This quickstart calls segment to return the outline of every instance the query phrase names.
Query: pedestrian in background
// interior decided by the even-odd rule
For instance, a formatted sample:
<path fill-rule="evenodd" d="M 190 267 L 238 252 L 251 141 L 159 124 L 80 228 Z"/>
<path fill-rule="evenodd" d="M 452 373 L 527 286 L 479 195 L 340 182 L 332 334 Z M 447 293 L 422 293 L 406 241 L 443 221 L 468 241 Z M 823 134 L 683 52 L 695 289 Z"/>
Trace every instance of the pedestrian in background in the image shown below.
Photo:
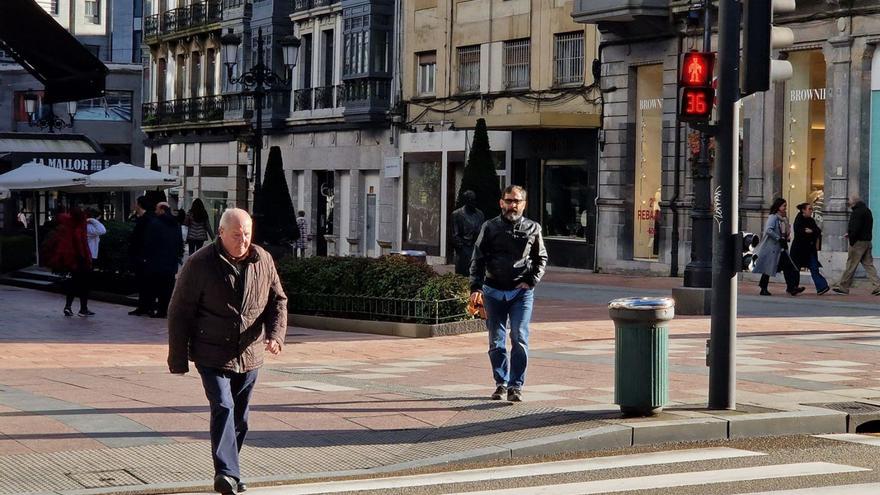
<path fill-rule="evenodd" d="M 849 242 L 848 255 L 845 269 L 840 279 L 833 287 L 834 291 L 841 294 L 848 294 L 858 265 L 861 264 L 873 286 L 872 295 L 880 295 L 880 279 L 874 266 L 872 255 L 872 241 L 873 219 L 871 211 L 857 195 L 851 195 L 848 204 L 852 210 L 849 218 L 846 236 Z"/>
<path fill-rule="evenodd" d="M 818 295 L 823 295 L 830 290 L 829 284 L 818 268 L 822 266 L 818 260 L 818 252 L 821 248 L 821 238 L 822 231 L 818 226 L 813 216 L 813 208 L 811 203 L 804 202 L 796 206 L 799 211 L 795 218 L 793 225 L 794 237 L 791 245 L 790 254 L 793 263 L 798 269 L 805 268 L 809 269 Z"/>
<path fill-rule="evenodd" d="M 160 318 L 167 317 L 168 306 L 175 283 L 175 277 L 183 256 L 183 245 L 179 223 L 173 214 L 168 202 L 159 202 L 156 207 L 155 212 L 156 218 L 148 227 L 146 233 L 145 262 L 145 270 L 149 285 L 151 289 L 150 300 L 151 317 Z"/>
<path fill-rule="evenodd" d="M 294 244 L 294 257 L 303 258 L 305 257 L 305 251 L 310 237 L 308 233 L 308 222 L 305 216 L 305 211 L 299 210 L 297 214 L 296 222 L 299 233 L 299 237 Z"/>
<path fill-rule="evenodd" d="M 155 207 L 146 196 L 140 196 L 136 199 L 135 212 L 135 224 L 129 240 L 129 260 L 138 290 L 138 306 L 128 314 L 138 316 L 148 316 L 151 312 L 152 302 L 155 298 L 148 279 L 146 269 L 146 233 L 149 227 L 155 220 Z"/>
<path fill-rule="evenodd" d="M 467 190 L 462 193 L 464 205 L 452 212 L 452 241 L 455 253 L 455 273 L 465 276 L 469 275 L 474 244 L 481 227 L 485 220 L 483 212 L 476 207 L 476 196 L 473 191 Z"/>
<path fill-rule="evenodd" d="M 91 316 L 95 314 L 88 310 L 88 300 L 90 289 L 90 274 L 92 266 L 92 258 L 87 239 L 87 218 L 82 209 L 75 207 L 68 212 L 58 214 L 58 224 L 47 246 L 49 257 L 46 264 L 55 272 L 68 274 L 63 284 L 66 300 L 63 312 L 65 316 L 73 316 L 72 305 L 75 298 L 80 298 L 79 316 Z"/>
<path fill-rule="evenodd" d="M 184 224 L 188 229 L 186 238 L 189 255 L 193 255 L 196 251 L 202 247 L 207 240 L 214 238 L 214 234 L 211 228 L 207 212 L 201 199 L 196 198 L 193 202 L 190 210 L 186 217 Z"/>
<path fill-rule="evenodd" d="M 787 217 L 787 202 L 782 198 L 776 198 L 770 207 L 770 214 L 764 228 L 763 237 L 756 250 L 757 254 L 757 260 L 752 271 L 762 274 L 759 283 L 760 295 L 768 296 L 772 294 L 768 291 L 769 278 L 782 270 L 786 283 L 786 291 L 794 297 L 804 291 L 805 287 L 799 287 L 800 276 L 791 259 L 788 250 L 788 244 L 791 237 L 791 229 Z"/>
<path fill-rule="evenodd" d="M 543 276 L 548 257 L 544 246 L 541 225 L 522 216 L 526 205 L 526 192 L 521 186 L 511 185 L 504 189 L 500 202 L 501 214 L 483 223 L 475 243 L 470 269 L 470 304 L 475 307 L 484 306 L 487 318 L 486 323 L 489 334 L 489 356 L 496 388 L 491 398 L 500 401 L 506 394 L 508 402 L 521 402 L 528 358 L 529 329 L 534 297 L 533 290 Z M 508 319 L 510 324 L 511 351 L 507 349 Z"/>
<path fill-rule="evenodd" d="M 193 361 L 200 375 L 211 412 L 210 425 L 211 448 L 214 467 L 214 489 L 224 495 L 246 491 L 240 472 L 239 455 L 248 430 L 249 404 L 260 368 L 264 361 L 264 350 L 276 355 L 281 352 L 285 340 L 287 325 L 287 300 L 271 255 L 263 249 L 251 243 L 252 219 L 243 209 L 228 209 L 222 215 L 218 231 L 218 241 L 190 256 L 182 270 L 170 304 L 168 321 L 169 343 L 168 366 L 172 374 L 186 374 L 189 370 L 188 361 Z"/>

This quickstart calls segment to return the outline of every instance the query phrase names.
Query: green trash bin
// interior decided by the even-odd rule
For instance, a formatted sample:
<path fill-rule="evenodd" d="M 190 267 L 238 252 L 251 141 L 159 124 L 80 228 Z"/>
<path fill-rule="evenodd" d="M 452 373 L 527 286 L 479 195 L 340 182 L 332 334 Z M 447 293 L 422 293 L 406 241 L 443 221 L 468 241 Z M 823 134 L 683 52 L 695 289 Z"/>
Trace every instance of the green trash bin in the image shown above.
<path fill-rule="evenodd" d="M 648 416 L 658 413 L 668 401 L 669 382 L 668 375 L 668 348 L 669 322 L 674 316 L 674 302 L 672 298 L 650 297 L 615 299 L 609 303 L 609 314 L 615 325 L 615 403 L 619 405 L 622 413 L 628 416 Z"/>

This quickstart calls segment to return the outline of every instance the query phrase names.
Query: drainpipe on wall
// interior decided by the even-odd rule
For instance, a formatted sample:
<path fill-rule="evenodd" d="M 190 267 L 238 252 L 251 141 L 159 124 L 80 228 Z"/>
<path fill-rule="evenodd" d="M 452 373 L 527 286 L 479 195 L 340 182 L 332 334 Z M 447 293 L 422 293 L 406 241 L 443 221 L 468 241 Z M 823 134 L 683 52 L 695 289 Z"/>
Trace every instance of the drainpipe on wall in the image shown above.
<path fill-rule="evenodd" d="M 669 207 L 672 212 L 672 223 L 670 259 L 670 277 L 677 277 L 679 268 L 678 264 L 679 226 L 678 202 L 680 193 L 681 155 L 681 121 L 676 117 L 675 134 L 674 182 L 673 187 L 674 194 L 670 201 Z M 681 56 L 683 49 L 684 33 L 679 33 L 678 37 L 677 54 L 677 66 L 676 74 L 681 74 Z M 676 90 L 676 109 L 678 109 L 680 104 L 679 99 L 679 92 Z"/>

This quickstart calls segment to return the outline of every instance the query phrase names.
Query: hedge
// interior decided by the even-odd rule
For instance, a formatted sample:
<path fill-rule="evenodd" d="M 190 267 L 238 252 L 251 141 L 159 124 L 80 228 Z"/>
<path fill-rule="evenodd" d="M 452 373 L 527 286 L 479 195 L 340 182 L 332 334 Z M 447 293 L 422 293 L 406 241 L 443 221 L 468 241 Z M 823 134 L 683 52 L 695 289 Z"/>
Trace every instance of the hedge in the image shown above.
<path fill-rule="evenodd" d="M 289 307 L 292 313 L 314 314 L 318 313 L 345 317 L 343 307 L 355 308 L 353 301 L 368 298 L 373 307 L 384 302 L 407 300 L 407 304 L 390 305 L 402 308 L 424 307 L 420 302 L 441 303 L 432 305 L 441 309 L 432 318 L 444 321 L 470 319 L 465 310 L 469 293 L 467 278 L 452 273 L 439 275 L 430 266 L 405 257 L 392 255 L 379 258 L 339 257 L 284 258 L 277 263 L 279 275 L 290 300 Z M 396 315 L 383 311 L 375 319 L 390 319 L 394 321 L 412 321 L 419 319 L 411 311 L 403 311 Z M 352 313 L 363 313 L 359 310 Z"/>

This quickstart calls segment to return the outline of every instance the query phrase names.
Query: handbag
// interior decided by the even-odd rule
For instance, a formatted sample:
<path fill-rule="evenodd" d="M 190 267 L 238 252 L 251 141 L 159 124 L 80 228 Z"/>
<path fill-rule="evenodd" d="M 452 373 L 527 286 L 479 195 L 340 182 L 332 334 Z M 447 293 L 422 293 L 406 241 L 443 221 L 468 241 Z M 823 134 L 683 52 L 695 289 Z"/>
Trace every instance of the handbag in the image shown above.
<path fill-rule="evenodd" d="M 480 292 L 478 292 L 474 300 L 469 299 L 468 304 L 466 310 L 469 315 L 473 317 L 477 317 L 484 320 L 487 319 L 486 311 L 483 302 L 483 294 Z"/>

